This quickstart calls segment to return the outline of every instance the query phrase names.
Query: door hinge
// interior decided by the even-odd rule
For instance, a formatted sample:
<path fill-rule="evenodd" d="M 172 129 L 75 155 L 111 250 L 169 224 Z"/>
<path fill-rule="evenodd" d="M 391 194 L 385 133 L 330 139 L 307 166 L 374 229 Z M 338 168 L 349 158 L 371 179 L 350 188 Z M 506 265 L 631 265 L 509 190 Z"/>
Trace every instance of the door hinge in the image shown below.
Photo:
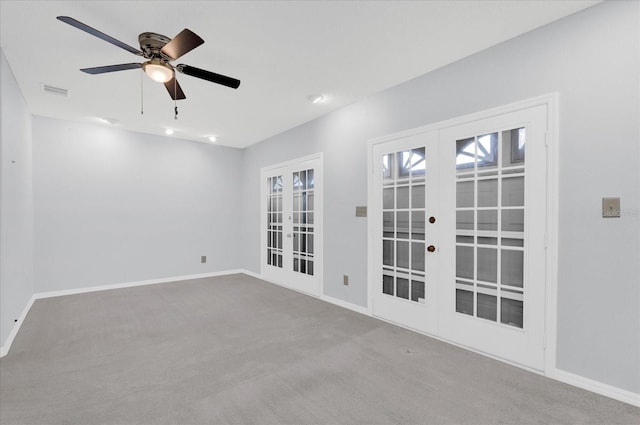
<path fill-rule="evenodd" d="M 544 248 L 547 249 L 548 247 L 548 235 L 546 232 L 544 235 Z"/>

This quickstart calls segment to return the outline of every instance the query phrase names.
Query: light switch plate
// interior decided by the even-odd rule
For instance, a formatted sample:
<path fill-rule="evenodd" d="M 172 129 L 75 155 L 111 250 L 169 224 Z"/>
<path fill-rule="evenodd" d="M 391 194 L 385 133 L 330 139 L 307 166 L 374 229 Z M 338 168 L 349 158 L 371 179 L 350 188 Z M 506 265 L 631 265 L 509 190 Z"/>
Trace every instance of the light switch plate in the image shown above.
<path fill-rule="evenodd" d="M 620 217 L 620 197 L 612 197 L 610 198 L 602 198 L 602 218 L 611 218 Z"/>
<path fill-rule="evenodd" d="M 367 217 L 367 207 L 365 206 L 356 206 L 356 217 Z"/>

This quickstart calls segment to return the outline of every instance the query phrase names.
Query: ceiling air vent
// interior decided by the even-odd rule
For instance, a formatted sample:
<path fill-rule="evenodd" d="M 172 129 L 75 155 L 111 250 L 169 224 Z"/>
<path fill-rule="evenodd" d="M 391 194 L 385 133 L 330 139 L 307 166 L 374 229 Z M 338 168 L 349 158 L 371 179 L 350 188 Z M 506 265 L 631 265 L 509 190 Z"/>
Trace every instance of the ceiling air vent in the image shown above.
<path fill-rule="evenodd" d="M 53 94 L 66 97 L 68 96 L 68 90 L 66 89 L 61 88 L 41 83 L 41 87 L 43 92 L 51 94 Z"/>

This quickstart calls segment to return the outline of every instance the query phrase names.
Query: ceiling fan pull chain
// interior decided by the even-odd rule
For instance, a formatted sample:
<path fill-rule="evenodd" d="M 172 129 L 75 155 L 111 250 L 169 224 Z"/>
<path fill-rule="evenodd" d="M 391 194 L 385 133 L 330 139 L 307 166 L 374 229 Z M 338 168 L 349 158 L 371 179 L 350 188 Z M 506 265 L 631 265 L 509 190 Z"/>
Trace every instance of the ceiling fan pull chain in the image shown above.
<path fill-rule="evenodd" d="M 178 118 L 177 97 L 177 78 L 174 73 L 174 114 L 175 112 L 174 119 L 177 120 Z"/>
<path fill-rule="evenodd" d="M 141 76 L 140 80 L 141 86 L 141 115 L 143 115 L 144 114 L 143 109 L 143 78 L 144 70 L 142 70 L 140 76 Z"/>

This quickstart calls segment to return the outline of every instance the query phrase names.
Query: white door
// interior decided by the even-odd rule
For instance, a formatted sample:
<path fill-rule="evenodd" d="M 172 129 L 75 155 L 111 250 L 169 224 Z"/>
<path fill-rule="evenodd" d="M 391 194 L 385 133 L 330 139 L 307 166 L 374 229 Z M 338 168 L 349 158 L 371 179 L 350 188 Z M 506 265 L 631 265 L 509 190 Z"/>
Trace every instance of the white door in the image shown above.
<path fill-rule="evenodd" d="M 546 105 L 530 108 L 376 144 L 373 148 L 374 195 L 373 202 L 379 224 L 374 227 L 374 266 L 377 271 L 373 281 L 373 314 L 461 345 L 538 370 L 544 370 L 546 182 Z M 425 300 L 404 297 L 406 284 L 419 278 L 424 261 Z M 407 172 L 404 158 L 425 151 L 424 169 Z M 422 194 L 417 204 L 412 203 L 423 181 L 425 186 L 425 207 L 421 210 Z M 424 222 L 424 244 L 419 242 Z M 391 168 L 387 167 L 390 158 L 395 158 Z M 409 190 L 409 204 L 403 199 Z M 396 200 L 391 208 L 392 191 Z M 411 168 L 416 160 L 407 163 Z"/>
<path fill-rule="evenodd" d="M 538 370 L 544 370 L 545 288 L 546 170 L 546 105 L 527 109 L 441 130 L 440 137 L 442 149 L 441 156 L 442 200 L 449 212 L 441 218 L 441 231 L 448 236 L 440 241 L 442 298 L 440 305 L 441 335 L 447 339 Z"/>
<path fill-rule="evenodd" d="M 374 146 L 373 155 L 375 159 L 373 176 L 375 191 L 372 220 L 377 223 L 374 231 L 373 250 L 376 261 L 372 298 L 373 312 L 376 316 L 434 335 L 437 331 L 437 263 L 426 248 L 437 243 L 437 227 L 428 219 L 438 215 L 437 191 L 439 174 L 437 132 L 429 132 Z"/>
<path fill-rule="evenodd" d="M 322 160 L 320 155 L 261 169 L 261 249 L 262 253 L 261 270 L 262 276 L 266 279 L 290 288 L 316 296 L 321 295 L 322 246 Z"/>

